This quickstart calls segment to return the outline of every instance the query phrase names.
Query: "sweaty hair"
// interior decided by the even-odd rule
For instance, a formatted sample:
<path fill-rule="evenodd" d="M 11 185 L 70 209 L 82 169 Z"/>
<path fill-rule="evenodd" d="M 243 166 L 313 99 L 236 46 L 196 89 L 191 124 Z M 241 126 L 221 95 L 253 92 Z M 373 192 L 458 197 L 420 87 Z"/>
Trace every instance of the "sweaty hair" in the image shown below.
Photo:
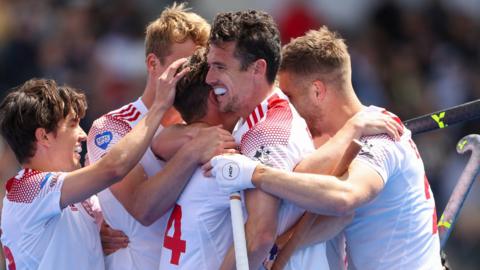
<path fill-rule="evenodd" d="M 246 70 L 253 62 L 259 59 L 264 59 L 267 63 L 267 72 L 266 76 L 267 80 L 271 85 L 274 82 L 279 66 L 281 58 L 281 47 L 279 31 L 272 17 L 265 12 L 253 10 L 223 13 L 218 14 L 215 18 L 210 36 L 210 44 L 221 47 L 224 42 L 236 42 L 235 55 L 240 61 L 242 70 Z"/>
<path fill-rule="evenodd" d="M 330 31 L 325 25 L 318 30 L 309 30 L 304 36 L 291 40 L 288 44 L 283 47 L 282 54 L 282 62 L 280 67 L 280 71 L 292 72 L 299 75 L 326 74 L 350 74 L 350 57 L 344 41 L 337 33 Z"/>
<path fill-rule="evenodd" d="M 205 116 L 207 109 L 207 101 L 209 96 L 209 92 L 213 88 L 205 82 L 206 76 L 209 68 L 206 59 L 206 51 L 204 47 L 196 50 L 192 56 L 189 59 L 179 70 L 189 67 L 190 69 L 188 73 L 177 82 L 176 87 L 176 93 L 174 101 L 174 106 L 181 115 L 184 120 L 189 124 Z"/>
<path fill-rule="evenodd" d="M 34 155 L 36 150 L 35 145 L 36 140 L 35 135 L 36 128 L 43 128 L 48 132 L 55 132 L 60 121 L 66 118 L 69 114 L 73 112 L 75 118 L 80 119 L 84 117 L 87 107 L 86 99 L 84 94 L 68 86 L 58 86 L 54 80 L 38 79 L 32 79 L 13 89 L 13 91 L 7 95 L 0 105 L 0 132 L 15 154 L 17 159 L 21 164 L 27 162 Z"/>
<path fill-rule="evenodd" d="M 210 26 L 207 21 L 198 15 L 192 12 L 190 12 L 185 3 L 179 4 L 174 3 L 172 7 L 167 8 L 161 13 L 159 17 L 148 25 L 146 29 L 145 50 L 146 55 L 152 53 L 156 55 L 163 65 L 165 62 L 165 58 L 171 54 L 171 46 L 175 43 L 182 43 L 189 39 L 191 39 L 196 45 L 205 46 L 207 45 L 210 30 Z"/>

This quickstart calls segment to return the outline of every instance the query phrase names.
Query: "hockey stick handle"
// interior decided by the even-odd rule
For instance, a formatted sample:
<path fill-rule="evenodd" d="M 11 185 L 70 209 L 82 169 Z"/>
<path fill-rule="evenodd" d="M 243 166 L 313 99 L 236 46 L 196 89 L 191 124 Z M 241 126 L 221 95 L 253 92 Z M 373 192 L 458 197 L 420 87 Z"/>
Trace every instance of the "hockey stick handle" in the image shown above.
<path fill-rule="evenodd" d="M 439 235 L 441 247 L 443 249 L 447 241 L 468 194 L 480 172 L 480 135 L 472 134 L 461 139 L 457 145 L 457 152 L 461 154 L 471 151 L 471 156 L 456 185 L 438 224 Z"/>
<path fill-rule="evenodd" d="M 285 246 L 280 251 L 272 269 L 275 270 L 284 268 L 290 258 L 300 245 L 302 241 L 306 236 L 315 222 L 317 215 L 309 212 L 305 212 L 305 213 L 295 227 L 291 237 Z M 346 172 L 349 166 L 353 160 L 361 150 L 362 145 L 359 141 L 355 140 L 350 143 L 350 144 L 335 168 L 331 173 L 332 175 L 339 176 Z"/>
<path fill-rule="evenodd" d="M 236 264 L 236 269 L 241 270 L 247 270 L 249 269 L 247 248 L 246 243 L 244 224 L 243 212 L 242 207 L 241 196 L 240 192 L 235 192 L 230 194 L 230 206 L 232 226 Z"/>
<path fill-rule="evenodd" d="M 480 118 L 480 99 L 473 101 L 428 114 L 424 115 L 405 121 L 404 124 L 407 128 L 411 130 L 412 134 L 417 134 L 426 132 L 438 129 L 442 129 L 454 124 L 461 122 L 472 120 Z"/>

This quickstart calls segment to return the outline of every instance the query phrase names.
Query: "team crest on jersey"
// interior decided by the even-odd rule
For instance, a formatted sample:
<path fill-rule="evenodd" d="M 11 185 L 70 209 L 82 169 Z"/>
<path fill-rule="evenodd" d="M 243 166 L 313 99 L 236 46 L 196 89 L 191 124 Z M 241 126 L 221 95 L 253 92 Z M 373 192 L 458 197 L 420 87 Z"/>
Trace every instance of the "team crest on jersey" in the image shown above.
<path fill-rule="evenodd" d="M 365 156 L 369 158 L 374 158 L 373 153 L 372 148 L 373 150 L 373 144 L 369 143 L 368 140 L 364 140 L 366 141 L 362 141 L 362 147 L 359 153 L 359 156 Z"/>
<path fill-rule="evenodd" d="M 270 158 L 271 150 L 264 146 L 260 146 L 260 149 L 258 149 L 253 157 L 253 159 L 260 161 L 262 164 L 266 165 L 270 165 Z"/>
<path fill-rule="evenodd" d="M 106 131 L 104 132 L 96 135 L 95 138 L 95 145 L 100 148 L 104 150 L 108 147 L 109 143 L 111 142 L 113 137 L 112 132 L 108 131 Z"/>

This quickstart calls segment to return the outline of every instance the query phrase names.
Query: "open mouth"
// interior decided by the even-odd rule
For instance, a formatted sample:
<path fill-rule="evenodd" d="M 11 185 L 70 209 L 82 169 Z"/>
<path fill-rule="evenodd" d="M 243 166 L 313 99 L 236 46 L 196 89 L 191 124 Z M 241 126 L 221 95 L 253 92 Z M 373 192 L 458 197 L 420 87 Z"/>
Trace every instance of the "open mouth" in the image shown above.
<path fill-rule="evenodd" d="M 214 87 L 214 92 L 216 96 L 221 96 L 225 95 L 225 94 L 227 91 L 227 89 L 222 87 L 216 87 L 215 89 Z"/>
<path fill-rule="evenodd" d="M 79 157 L 81 154 L 82 150 L 82 146 L 81 145 L 77 145 L 74 150 L 74 151 Z"/>

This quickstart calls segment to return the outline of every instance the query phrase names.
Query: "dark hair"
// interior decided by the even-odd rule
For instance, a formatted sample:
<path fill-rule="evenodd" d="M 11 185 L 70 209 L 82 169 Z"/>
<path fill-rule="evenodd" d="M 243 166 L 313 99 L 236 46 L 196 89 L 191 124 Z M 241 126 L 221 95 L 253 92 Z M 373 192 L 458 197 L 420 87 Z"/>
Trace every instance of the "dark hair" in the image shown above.
<path fill-rule="evenodd" d="M 73 112 L 75 117 L 79 119 L 84 117 L 87 106 L 85 95 L 72 88 L 65 86 L 58 86 L 54 80 L 38 79 L 31 79 L 20 86 L 13 88 L 11 93 L 7 95 L 0 105 L 0 132 L 7 142 L 15 154 L 17 159 L 21 163 L 26 163 L 35 153 L 36 149 L 35 144 L 36 140 L 35 135 L 36 128 L 43 128 L 48 132 L 55 132 L 59 122 L 66 117 L 69 113 Z"/>
<path fill-rule="evenodd" d="M 213 88 L 205 82 L 206 77 L 208 70 L 208 65 L 206 61 L 206 51 L 204 47 L 196 50 L 192 56 L 189 59 L 179 70 L 187 67 L 191 68 L 189 72 L 177 82 L 176 89 L 176 93 L 174 103 L 174 107 L 178 110 L 182 117 L 187 123 L 191 123 L 205 116 L 207 109 L 207 103 L 209 91 Z"/>
<path fill-rule="evenodd" d="M 215 18 L 211 32 L 209 43 L 219 47 L 225 42 L 236 42 L 235 55 L 241 62 L 241 66 L 242 70 L 247 69 L 250 64 L 259 59 L 264 59 L 267 63 L 267 82 L 273 83 L 277 74 L 281 59 L 281 47 L 279 31 L 272 17 L 265 12 L 253 10 L 223 13 L 218 14 Z"/>

